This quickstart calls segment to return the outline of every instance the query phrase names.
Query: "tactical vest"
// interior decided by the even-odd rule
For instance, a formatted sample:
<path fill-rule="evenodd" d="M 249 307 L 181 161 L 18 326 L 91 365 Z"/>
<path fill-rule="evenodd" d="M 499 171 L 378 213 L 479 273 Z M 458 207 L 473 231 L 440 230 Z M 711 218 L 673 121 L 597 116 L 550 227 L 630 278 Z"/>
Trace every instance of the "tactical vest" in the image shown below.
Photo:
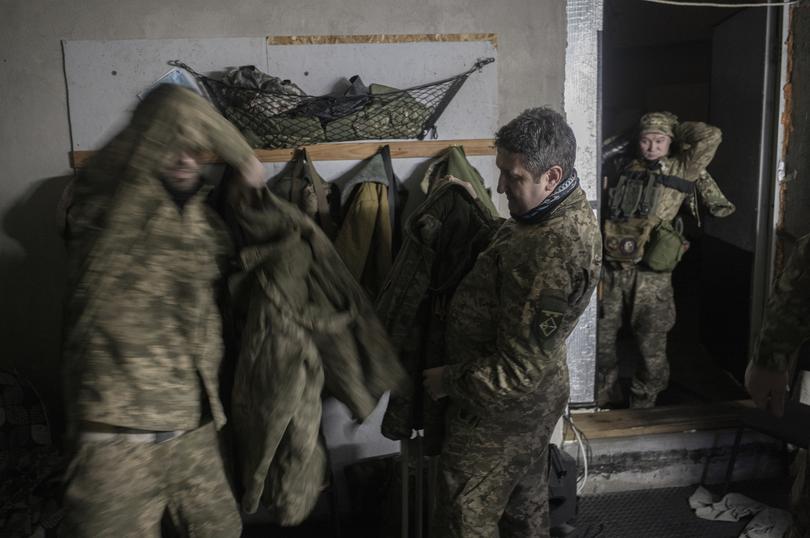
<path fill-rule="evenodd" d="M 694 182 L 675 175 L 669 175 L 662 168 L 648 169 L 642 161 L 634 161 L 622 173 L 615 187 L 609 190 L 608 214 L 604 224 L 605 259 L 609 261 L 636 263 L 643 262 L 652 269 L 659 271 L 671 271 L 682 255 L 684 240 L 680 232 L 671 226 L 685 197 L 694 192 Z"/>

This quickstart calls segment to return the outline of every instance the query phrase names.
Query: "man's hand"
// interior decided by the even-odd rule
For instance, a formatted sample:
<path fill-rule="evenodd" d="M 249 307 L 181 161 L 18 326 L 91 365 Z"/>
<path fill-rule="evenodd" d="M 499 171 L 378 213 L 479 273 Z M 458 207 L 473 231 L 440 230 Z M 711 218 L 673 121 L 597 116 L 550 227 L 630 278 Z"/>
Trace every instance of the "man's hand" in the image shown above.
<path fill-rule="evenodd" d="M 748 366 L 745 375 L 745 386 L 757 406 L 766 410 L 777 417 L 781 417 L 784 413 L 784 409 L 788 377 L 786 372 L 776 372 L 757 366 L 752 361 Z"/>
<path fill-rule="evenodd" d="M 254 156 L 239 169 L 239 171 L 243 185 L 252 188 L 260 188 L 265 185 L 266 173 L 263 164 Z"/>
<path fill-rule="evenodd" d="M 423 386 L 430 397 L 435 401 L 447 396 L 443 386 L 443 374 L 445 366 L 427 369 L 423 371 Z"/>

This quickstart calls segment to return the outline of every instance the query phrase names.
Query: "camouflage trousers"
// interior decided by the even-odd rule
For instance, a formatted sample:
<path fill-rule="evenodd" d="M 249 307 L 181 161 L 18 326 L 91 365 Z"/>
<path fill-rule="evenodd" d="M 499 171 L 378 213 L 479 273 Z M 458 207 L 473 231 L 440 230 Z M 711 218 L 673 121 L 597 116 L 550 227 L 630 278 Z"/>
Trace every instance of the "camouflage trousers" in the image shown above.
<path fill-rule="evenodd" d="M 548 481 L 548 445 L 551 433 L 564 408 L 564 401 L 555 405 L 537 422 L 535 431 L 526 431 L 527 419 L 515 430 L 509 422 L 496 419 L 479 420 L 452 406 L 449 411 L 445 441 L 439 463 L 439 477 L 435 512 L 431 527 L 431 538 L 544 538 L 549 536 Z"/>
<path fill-rule="evenodd" d="M 810 538 L 810 465 L 808 465 L 808 452 L 805 450 L 798 454 L 794 462 L 792 471 L 794 475 L 793 491 L 791 497 L 791 510 L 793 521 L 792 525 L 789 531 L 785 534 L 785 538 Z"/>
<path fill-rule="evenodd" d="M 65 517 L 60 528 L 60 537 L 160 537 L 162 515 L 167 511 L 175 528 L 184 536 L 203 537 L 238 537 L 241 532 L 241 520 L 237 505 L 226 477 L 214 424 L 208 424 L 160 444 L 128 441 L 122 436 L 108 440 L 82 440 L 66 472 Z"/>
<path fill-rule="evenodd" d="M 643 359 L 634 373 L 631 386 L 631 407 L 652 407 L 658 394 L 667 387 L 669 379 L 669 365 L 666 353 L 667 335 L 675 323 L 675 307 L 670 272 L 659 273 L 634 267 L 619 269 L 605 267 L 601 283 L 601 303 L 598 329 L 597 398 L 599 405 L 617 400 L 619 364 L 616 347 L 617 335 L 622 325 L 625 313 L 629 313 L 630 324 Z"/>

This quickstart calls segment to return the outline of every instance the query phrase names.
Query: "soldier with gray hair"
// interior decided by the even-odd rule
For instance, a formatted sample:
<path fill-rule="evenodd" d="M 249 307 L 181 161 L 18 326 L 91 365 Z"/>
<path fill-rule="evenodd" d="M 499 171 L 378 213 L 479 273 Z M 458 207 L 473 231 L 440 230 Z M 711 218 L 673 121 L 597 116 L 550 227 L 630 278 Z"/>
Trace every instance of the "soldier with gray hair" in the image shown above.
<path fill-rule="evenodd" d="M 573 168 L 577 144 L 572 131 L 560 114 L 548 108 L 528 109 L 496 133 L 497 163 L 500 173 L 497 191 L 507 196 L 511 218 L 505 221 L 457 288 L 449 308 L 446 337 L 447 366 L 424 370 L 424 386 L 433 399 L 449 398 L 440 464 L 436 512 L 432 525 L 434 537 L 549 537 L 548 496 L 548 444 L 552 430 L 567 405 L 569 389 L 565 342 L 589 301 L 599 277 L 602 246 L 598 223 Z"/>
<path fill-rule="evenodd" d="M 669 380 L 669 365 L 666 352 L 667 335 L 675 322 L 675 306 L 670 276 L 689 244 L 673 222 L 686 199 L 696 216 L 696 195 L 714 217 L 726 217 L 736 209 L 725 197 L 705 169 L 711 161 L 721 141 L 721 130 L 701 122 L 678 122 L 677 117 L 669 112 L 654 112 L 643 116 L 639 123 L 638 156 L 622 169 L 616 182 L 609 190 L 607 215 L 604 222 L 605 266 L 600 287 L 600 314 L 598 330 L 597 403 L 605 406 L 620 401 L 619 364 L 616 347 L 617 335 L 627 312 L 642 356 L 631 383 L 630 407 L 645 408 L 654 406 L 659 393 L 667 387 Z"/>

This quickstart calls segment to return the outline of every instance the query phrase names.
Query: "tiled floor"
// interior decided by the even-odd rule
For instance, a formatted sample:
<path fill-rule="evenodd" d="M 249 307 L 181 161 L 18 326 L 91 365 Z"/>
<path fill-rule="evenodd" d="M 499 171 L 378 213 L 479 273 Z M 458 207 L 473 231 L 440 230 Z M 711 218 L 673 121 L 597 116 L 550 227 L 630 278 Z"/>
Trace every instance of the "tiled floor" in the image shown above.
<path fill-rule="evenodd" d="M 748 519 L 738 522 L 723 522 L 703 520 L 694 515 L 688 504 L 688 499 L 695 490 L 696 486 L 668 488 L 597 495 L 581 498 L 576 523 L 576 530 L 569 538 L 737 538 L 747 523 Z M 731 491 L 738 492 L 775 507 L 784 508 L 787 504 L 787 486 L 771 481 L 733 485 Z"/>
<path fill-rule="evenodd" d="M 688 504 L 688 499 L 698 486 L 681 487 L 594 495 L 581 498 L 579 506 L 579 513 L 574 523 L 576 529 L 566 538 L 737 538 L 747 523 L 747 520 L 732 523 L 702 520 L 694 515 Z M 360 538 L 384 538 L 380 533 L 368 528 L 367 522 L 361 518 L 342 522 L 339 531 L 325 521 L 313 521 L 299 527 L 285 529 L 265 525 L 248 527 L 243 536 L 247 537 L 280 538 L 335 538 L 339 537 Z M 775 507 L 785 508 L 787 504 L 787 484 L 771 481 L 759 481 L 732 485 L 731 491 L 738 492 Z M 396 535 L 389 538 L 400 538 Z"/>

